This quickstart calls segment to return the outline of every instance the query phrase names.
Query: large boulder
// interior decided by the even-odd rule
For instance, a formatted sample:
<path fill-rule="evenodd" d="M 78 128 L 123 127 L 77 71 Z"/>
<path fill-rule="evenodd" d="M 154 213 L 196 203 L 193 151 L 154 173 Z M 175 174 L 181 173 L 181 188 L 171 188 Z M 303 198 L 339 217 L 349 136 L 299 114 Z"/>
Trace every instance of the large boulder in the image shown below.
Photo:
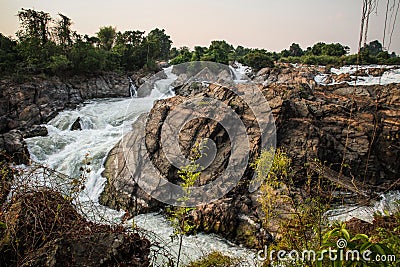
<path fill-rule="evenodd" d="M 181 96 L 171 98 L 157 101 L 149 114 L 142 115 L 134 124 L 133 129 L 111 150 L 105 164 L 105 170 L 103 174 L 107 179 L 105 189 L 100 199 L 101 203 L 117 209 L 121 208 L 127 210 L 132 214 L 160 209 L 163 205 L 144 192 L 135 181 L 139 181 L 145 177 L 152 177 L 152 165 L 162 177 L 175 184 L 181 183 L 177 168 L 170 163 L 163 152 L 160 142 L 161 138 L 161 133 L 165 118 L 173 111 L 188 98 Z M 223 198 L 215 203 L 202 205 L 191 216 L 198 226 L 196 230 L 221 234 L 235 240 L 245 240 L 261 229 L 261 220 L 253 207 L 257 204 L 250 200 L 248 188 L 254 170 L 245 164 L 244 180 Z M 231 148 L 230 140 L 227 132 L 220 124 L 213 120 L 202 118 L 197 118 L 186 123 L 179 133 L 179 145 L 186 158 L 191 157 L 195 146 L 205 138 L 213 139 L 216 147 L 215 158 L 209 167 L 202 171 L 196 186 L 204 185 L 216 179 L 226 166 L 230 158 Z M 260 133 L 257 122 L 252 111 L 246 103 L 237 95 L 224 86 L 213 84 L 195 89 L 202 92 L 196 96 L 215 98 L 223 102 L 237 113 L 245 126 L 250 145 L 249 162 L 253 162 L 260 151 Z M 261 234 L 259 242 L 254 242 L 253 246 L 261 246 L 262 240 L 267 240 L 268 236 Z M 151 159 L 150 168 L 146 158 Z M 248 220 L 255 223 L 247 224 Z M 238 85 L 244 88 L 248 85 Z M 215 116 L 224 116 L 224 114 L 219 114 Z M 184 117 L 189 114 L 180 114 Z"/>
<path fill-rule="evenodd" d="M 288 65 L 272 69 L 260 70 L 257 81 L 272 110 L 277 125 L 277 146 L 282 147 L 292 159 L 294 184 L 300 188 L 304 188 L 308 178 L 325 176 L 309 163 L 320 162 L 329 168 L 329 173 L 340 173 L 358 185 L 363 184 L 377 191 L 383 188 L 399 188 L 400 184 L 395 184 L 400 174 L 400 128 L 398 121 L 400 114 L 400 85 L 374 86 L 362 86 L 352 87 L 346 84 L 330 86 L 319 86 L 314 83 L 314 75 L 322 70 L 316 67 L 296 67 Z M 143 116 L 134 124 L 133 129 L 112 151 L 107 159 L 104 173 L 107 178 L 105 190 L 102 195 L 103 203 L 112 207 L 126 209 L 134 212 L 145 212 L 151 209 L 158 209 L 163 206 L 141 190 L 136 183 L 143 173 L 153 171 L 144 166 L 145 152 L 149 153 L 148 157 L 155 168 L 167 180 L 177 184 L 181 182 L 176 168 L 170 164 L 163 152 L 160 133 L 167 117 L 177 107 L 188 99 L 207 96 L 224 102 L 235 110 L 245 124 L 251 145 L 251 150 L 249 162 L 253 162 L 260 149 L 256 122 L 252 113 L 239 97 L 222 86 L 214 84 L 193 83 L 180 85 L 178 79 L 176 92 L 178 96 L 156 102 L 150 113 Z M 258 201 L 259 191 L 249 193 L 246 182 L 253 176 L 249 167 L 245 173 L 243 182 L 234 188 L 226 195 L 213 203 L 199 206 L 191 213 L 190 218 L 197 226 L 197 230 L 218 233 L 228 238 L 245 244 L 259 246 L 268 241 L 270 236 L 262 228 L 263 215 Z M 223 170 L 229 157 L 230 149 L 229 138 L 224 130 L 211 120 L 203 119 L 194 119 L 185 124 L 179 134 L 179 145 L 184 155 L 188 157 L 195 143 L 205 137 L 213 139 L 218 149 L 212 167 L 203 171 L 197 185 L 203 185 L 213 180 L 217 173 Z M 130 151 L 127 159 L 123 151 Z M 184 112 L 181 116 L 189 116 Z"/>

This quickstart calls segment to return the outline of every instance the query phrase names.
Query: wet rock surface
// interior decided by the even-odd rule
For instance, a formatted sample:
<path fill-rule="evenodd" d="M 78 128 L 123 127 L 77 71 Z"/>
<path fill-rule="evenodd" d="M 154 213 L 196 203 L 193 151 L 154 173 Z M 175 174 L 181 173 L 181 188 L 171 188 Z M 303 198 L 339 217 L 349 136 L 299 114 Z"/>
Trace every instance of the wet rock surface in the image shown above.
<path fill-rule="evenodd" d="M 81 121 L 80 117 L 78 117 L 71 126 L 70 129 L 71 131 L 82 130 Z"/>

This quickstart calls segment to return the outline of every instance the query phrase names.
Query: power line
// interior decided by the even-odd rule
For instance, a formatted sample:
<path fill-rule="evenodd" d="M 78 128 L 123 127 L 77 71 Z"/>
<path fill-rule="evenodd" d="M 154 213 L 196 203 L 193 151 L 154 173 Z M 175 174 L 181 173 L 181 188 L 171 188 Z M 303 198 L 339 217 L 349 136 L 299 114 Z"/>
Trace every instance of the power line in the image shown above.
<path fill-rule="evenodd" d="M 395 14 L 394 20 L 393 22 L 392 29 L 389 40 L 388 51 L 391 45 L 392 39 L 392 38 L 395 27 L 397 16 L 399 10 L 400 4 L 400 0 L 398 0 L 397 7 Z"/>
<path fill-rule="evenodd" d="M 387 3 L 385 17 L 385 21 L 384 26 L 383 37 L 382 44 L 384 48 L 385 46 L 385 39 L 387 24 L 388 15 L 389 7 L 390 0 L 387 0 Z"/>

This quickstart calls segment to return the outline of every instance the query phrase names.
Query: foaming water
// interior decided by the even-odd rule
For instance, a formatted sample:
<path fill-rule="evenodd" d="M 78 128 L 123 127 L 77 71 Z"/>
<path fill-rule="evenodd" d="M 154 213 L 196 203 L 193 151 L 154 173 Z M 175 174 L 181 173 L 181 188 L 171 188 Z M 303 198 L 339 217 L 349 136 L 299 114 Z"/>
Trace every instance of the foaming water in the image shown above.
<path fill-rule="evenodd" d="M 332 221 L 347 221 L 353 218 L 357 218 L 371 223 L 373 222 L 375 212 L 383 215 L 388 214 L 392 214 L 400 210 L 400 191 L 391 191 L 380 195 L 381 199 L 369 206 L 346 206 L 331 210 L 327 212 L 328 218 Z"/>
<path fill-rule="evenodd" d="M 66 110 L 60 113 L 46 125 L 49 132 L 47 136 L 30 138 L 26 140 L 32 159 L 37 162 L 54 169 L 73 178 L 79 178 L 83 158 L 88 155 L 90 159 L 90 169 L 84 191 L 79 196 L 79 202 L 85 215 L 95 221 L 103 221 L 119 223 L 125 211 L 116 211 L 100 205 L 97 200 L 103 190 L 106 179 L 100 175 L 104 169 L 104 163 L 109 152 L 113 148 L 126 132 L 135 127 L 134 122 L 140 114 L 150 111 L 155 101 L 161 98 L 169 97 L 174 95 L 171 85 L 176 78 L 171 67 L 164 70 L 168 78 L 157 81 L 149 97 L 141 98 L 117 99 L 100 99 L 88 101 L 81 105 L 76 110 Z M 214 235 L 200 234 L 183 238 L 182 264 L 187 263 L 215 250 L 219 251 L 225 254 L 243 258 L 243 266 L 257 266 L 254 252 L 240 247 L 230 243 L 226 240 Z M 155 214 L 143 214 L 135 217 L 133 222 L 146 232 L 154 232 L 149 238 L 156 237 L 155 242 L 162 242 L 171 253 L 176 256 L 178 249 L 178 242 L 176 238 L 172 243 L 170 236 L 173 232 L 172 227 L 163 216 Z M 82 130 L 71 131 L 70 128 L 79 117 Z M 159 258 L 161 267 L 164 258 Z"/>

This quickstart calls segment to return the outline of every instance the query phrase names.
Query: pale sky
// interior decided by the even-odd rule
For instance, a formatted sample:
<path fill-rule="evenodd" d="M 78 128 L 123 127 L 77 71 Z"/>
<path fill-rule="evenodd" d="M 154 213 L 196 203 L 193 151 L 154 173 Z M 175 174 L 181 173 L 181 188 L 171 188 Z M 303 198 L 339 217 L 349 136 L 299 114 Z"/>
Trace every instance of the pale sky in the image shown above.
<path fill-rule="evenodd" d="M 114 25 L 119 31 L 132 30 L 141 30 L 147 32 L 157 27 L 165 29 L 176 47 L 187 46 L 191 48 L 196 45 L 208 46 L 212 40 L 225 40 L 235 46 L 240 45 L 253 48 L 264 48 L 270 51 L 280 51 L 289 47 L 292 42 L 299 43 L 303 49 L 320 41 L 328 43 L 337 42 L 350 47 L 352 53 L 357 52 L 362 4 L 362 0 L 206 0 L 149 0 L 145 1 L 133 0 L 114 0 L 110 1 L 96 0 L 0 0 L 0 32 L 11 37 L 18 29 L 18 19 L 16 15 L 21 8 L 32 8 L 50 13 L 54 18 L 59 12 L 71 18 L 74 23 L 73 29 L 82 34 L 94 35 L 101 26 Z M 371 15 L 368 38 L 369 42 L 378 39 L 382 44 L 386 5 L 386 1 L 380 0 L 377 12 Z M 389 50 L 400 54 L 400 13 L 397 18 L 391 44 Z M 386 46 L 390 43 L 387 38 Z M 394 15 L 391 20 L 393 25 Z"/>

